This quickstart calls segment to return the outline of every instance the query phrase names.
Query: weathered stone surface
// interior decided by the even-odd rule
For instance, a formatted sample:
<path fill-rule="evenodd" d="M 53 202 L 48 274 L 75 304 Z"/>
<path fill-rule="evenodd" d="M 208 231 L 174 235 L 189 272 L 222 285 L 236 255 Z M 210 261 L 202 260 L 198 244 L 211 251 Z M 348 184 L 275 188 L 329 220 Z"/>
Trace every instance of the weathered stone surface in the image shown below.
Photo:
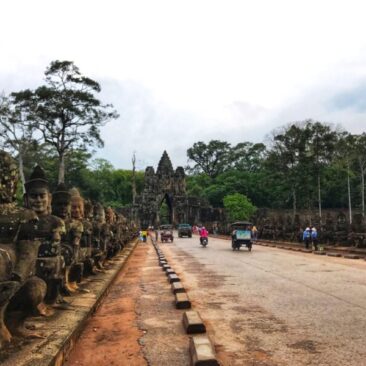
<path fill-rule="evenodd" d="M 314 251 L 313 253 L 316 255 L 326 255 L 326 252 L 324 251 Z"/>
<path fill-rule="evenodd" d="M 129 218 L 139 217 L 140 222 L 142 227 L 154 226 L 155 228 L 160 226 L 162 218 L 159 215 L 159 210 L 163 201 L 167 203 L 169 210 L 167 219 L 169 223 L 175 224 L 182 223 L 190 223 L 199 222 L 203 223 L 208 227 L 212 227 L 212 222 L 225 222 L 223 209 L 212 208 L 204 198 L 188 196 L 186 190 L 186 184 L 185 173 L 183 167 L 178 167 L 174 170 L 168 154 L 164 151 L 157 168 L 156 173 L 152 166 L 148 166 L 145 170 L 144 183 L 144 187 L 142 192 L 136 199 L 136 203 L 133 207 L 125 208 L 122 213 Z"/>
<path fill-rule="evenodd" d="M 339 253 L 327 252 L 326 255 L 328 256 L 335 257 L 339 257 L 343 256 Z"/>
<path fill-rule="evenodd" d="M 171 268 L 170 265 L 166 264 L 162 266 L 162 270 L 165 271 L 166 271 Z"/>
<path fill-rule="evenodd" d="M 170 268 L 166 270 L 166 274 L 167 276 L 175 274 L 175 271 L 172 269 Z"/>
<path fill-rule="evenodd" d="M 59 312 L 49 319 L 41 317 L 37 320 L 37 324 L 42 330 L 46 339 L 39 339 L 24 344 L 20 350 L 7 358 L 1 360 L 1 366 L 59 366 L 65 364 L 65 357 L 74 345 L 88 318 L 94 314 L 107 292 L 110 285 L 114 280 L 137 244 L 137 240 L 128 244 L 123 250 L 123 255 L 117 256 L 118 262 L 114 268 L 104 273 L 99 273 L 89 281 L 89 286 L 90 292 L 80 294 L 70 300 L 71 304 L 76 310 Z"/>
<path fill-rule="evenodd" d="M 172 292 L 175 294 L 181 292 L 185 292 L 185 288 L 183 286 L 181 282 L 174 282 L 171 284 Z"/>
<path fill-rule="evenodd" d="M 312 253 L 312 250 L 310 249 L 301 249 L 301 252 L 306 253 Z"/>
<path fill-rule="evenodd" d="M 168 279 L 169 283 L 178 282 L 180 282 L 180 278 L 175 274 L 172 274 L 168 276 Z"/>
<path fill-rule="evenodd" d="M 187 334 L 191 334 L 204 333 L 206 332 L 206 328 L 198 312 L 194 311 L 186 311 L 183 315 L 183 324 Z"/>
<path fill-rule="evenodd" d="M 350 259 L 360 259 L 360 256 L 355 254 L 347 254 L 342 256 L 345 258 Z"/>
<path fill-rule="evenodd" d="M 214 349 L 210 341 L 207 336 L 203 335 L 193 336 L 190 340 L 190 346 L 189 346 L 191 358 L 191 364 L 194 366 L 219 366 L 219 364 L 215 357 Z"/>
<path fill-rule="evenodd" d="M 181 293 L 175 293 L 175 300 L 176 308 L 179 309 L 187 309 L 191 308 L 191 303 L 186 293 L 179 292 Z"/>

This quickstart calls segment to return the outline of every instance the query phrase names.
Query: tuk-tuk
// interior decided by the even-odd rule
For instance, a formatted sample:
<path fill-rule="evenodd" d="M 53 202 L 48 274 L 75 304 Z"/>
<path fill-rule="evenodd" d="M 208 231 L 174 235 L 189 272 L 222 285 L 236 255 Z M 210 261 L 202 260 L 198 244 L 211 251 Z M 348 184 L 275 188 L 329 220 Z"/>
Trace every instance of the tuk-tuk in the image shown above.
<path fill-rule="evenodd" d="M 161 235 L 160 233 L 161 238 L 161 242 L 167 242 L 170 240 L 172 243 L 174 239 L 173 234 L 173 226 L 169 224 L 164 224 L 166 225 L 161 225 L 160 227 Z"/>
<path fill-rule="evenodd" d="M 245 245 L 248 249 L 250 252 L 252 248 L 252 233 L 251 229 L 253 225 L 252 223 L 245 221 L 238 221 L 240 222 L 235 222 L 230 225 L 231 229 L 232 245 L 232 250 L 240 250 L 240 246 Z"/>

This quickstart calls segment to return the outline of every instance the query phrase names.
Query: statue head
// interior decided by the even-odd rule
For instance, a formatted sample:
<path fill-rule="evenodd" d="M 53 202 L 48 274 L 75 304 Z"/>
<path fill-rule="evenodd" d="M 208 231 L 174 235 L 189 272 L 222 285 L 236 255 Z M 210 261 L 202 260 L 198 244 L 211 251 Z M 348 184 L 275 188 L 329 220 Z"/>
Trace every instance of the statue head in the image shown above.
<path fill-rule="evenodd" d="M 344 213 L 343 212 L 339 212 L 337 218 L 337 222 L 338 226 L 342 227 L 346 225 L 347 221 L 347 219 Z"/>
<path fill-rule="evenodd" d="M 49 209 L 51 205 L 51 196 L 47 179 L 43 170 L 38 164 L 34 169 L 30 176 L 29 180 L 25 183 L 26 195 L 25 194 L 26 206 L 31 209 L 32 209 L 40 216 L 48 214 L 50 210 Z"/>
<path fill-rule="evenodd" d="M 0 204 L 7 203 L 11 203 L 15 201 L 18 178 L 18 171 L 17 166 L 14 159 L 10 155 L 4 151 L 0 150 Z"/>
<path fill-rule="evenodd" d="M 84 201 L 84 217 L 90 219 L 94 218 L 93 217 L 93 205 L 91 201 L 87 199 L 85 200 Z"/>
<path fill-rule="evenodd" d="M 60 217 L 60 218 L 65 219 L 70 216 L 71 208 L 71 196 L 69 192 L 67 191 L 66 186 L 62 183 L 60 183 L 52 195 L 52 213 L 56 216 Z"/>
<path fill-rule="evenodd" d="M 94 218 L 96 222 L 100 223 L 104 223 L 106 222 L 105 215 L 105 211 L 103 205 L 99 203 L 96 203 L 94 207 Z"/>
<path fill-rule="evenodd" d="M 105 211 L 106 221 L 108 224 L 112 224 L 116 222 L 116 215 L 114 211 L 111 207 L 108 207 Z"/>
<path fill-rule="evenodd" d="M 70 190 L 71 198 L 71 217 L 75 219 L 80 220 L 84 218 L 84 201 L 80 194 L 79 190 L 77 188 L 73 188 Z"/>

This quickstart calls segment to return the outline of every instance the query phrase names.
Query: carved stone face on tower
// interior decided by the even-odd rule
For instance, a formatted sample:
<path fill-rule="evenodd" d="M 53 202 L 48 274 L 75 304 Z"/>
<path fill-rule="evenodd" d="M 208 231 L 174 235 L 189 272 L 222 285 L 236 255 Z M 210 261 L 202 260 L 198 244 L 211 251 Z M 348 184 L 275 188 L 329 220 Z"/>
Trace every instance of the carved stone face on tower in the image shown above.
<path fill-rule="evenodd" d="M 160 176 L 164 176 L 162 175 L 168 176 L 172 176 L 174 173 L 172 164 L 170 159 L 166 151 L 164 151 L 162 156 L 159 162 L 157 170 L 157 175 Z"/>

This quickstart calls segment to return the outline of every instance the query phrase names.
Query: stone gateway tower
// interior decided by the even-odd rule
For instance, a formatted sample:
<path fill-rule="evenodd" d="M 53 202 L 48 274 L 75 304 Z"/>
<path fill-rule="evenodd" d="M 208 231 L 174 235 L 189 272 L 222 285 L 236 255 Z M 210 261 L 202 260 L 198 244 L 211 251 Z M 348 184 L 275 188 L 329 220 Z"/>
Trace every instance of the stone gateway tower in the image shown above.
<path fill-rule="evenodd" d="M 221 221 L 223 216 L 222 210 L 211 208 L 204 199 L 188 196 L 186 192 L 186 184 L 185 173 L 183 167 L 178 167 L 174 170 L 168 154 L 165 150 L 159 162 L 156 172 L 152 166 L 146 168 L 145 172 L 144 189 L 140 196 L 137 197 L 136 204 L 141 228 L 145 228 L 152 225 L 156 227 L 161 224 L 161 219 L 158 214 L 163 203 L 165 203 L 168 210 L 168 221 L 172 224 L 185 223 L 194 224 L 205 223 L 205 225 L 212 222 Z"/>
<path fill-rule="evenodd" d="M 156 174 L 153 167 L 148 166 L 145 171 L 144 189 L 137 201 L 139 205 L 139 216 L 142 227 L 153 225 L 155 226 L 160 224 L 159 212 L 161 205 L 165 202 L 168 208 L 169 222 L 173 224 L 180 222 L 187 222 L 188 218 L 185 211 L 186 195 L 185 175 L 183 167 L 179 167 L 174 171 L 171 161 L 165 150 L 159 162 Z"/>

